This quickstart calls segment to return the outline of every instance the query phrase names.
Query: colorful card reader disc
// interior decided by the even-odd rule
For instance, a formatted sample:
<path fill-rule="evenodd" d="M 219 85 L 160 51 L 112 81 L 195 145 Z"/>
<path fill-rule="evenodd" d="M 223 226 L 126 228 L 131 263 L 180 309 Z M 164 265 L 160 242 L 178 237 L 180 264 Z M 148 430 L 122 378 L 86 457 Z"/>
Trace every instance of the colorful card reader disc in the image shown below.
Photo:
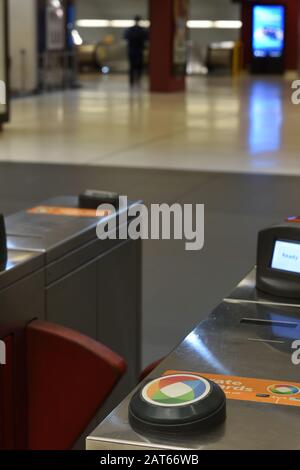
<path fill-rule="evenodd" d="M 176 374 L 158 378 L 144 385 L 133 397 L 129 406 L 129 417 L 132 427 L 138 431 L 170 432 L 201 431 L 205 430 L 224 421 L 226 417 L 226 397 L 222 389 L 215 383 L 198 375 L 188 374 Z"/>

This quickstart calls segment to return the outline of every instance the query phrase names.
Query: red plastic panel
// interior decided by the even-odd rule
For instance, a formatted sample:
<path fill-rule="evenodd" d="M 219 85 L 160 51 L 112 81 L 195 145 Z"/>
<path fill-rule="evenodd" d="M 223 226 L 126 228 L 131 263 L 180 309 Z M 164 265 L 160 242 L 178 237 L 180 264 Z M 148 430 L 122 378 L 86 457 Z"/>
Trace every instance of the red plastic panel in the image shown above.
<path fill-rule="evenodd" d="M 2 339 L 5 343 L 6 355 L 6 365 L 0 365 L 0 450 L 13 450 L 16 444 L 15 439 L 15 424 L 14 401 L 14 366 L 13 343 L 13 334 Z"/>
<path fill-rule="evenodd" d="M 145 368 L 140 375 L 139 380 L 140 378 L 140 381 L 144 380 L 156 367 L 158 367 L 163 360 L 163 358 L 160 359 L 154 362 Z"/>
<path fill-rule="evenodd" d="M 35 450 L 58 450 L 71 449 L 74 444 L 91 420 L 123 374 L 126 368 L 123 359 L 95 341 L 69 329 L 40 321 L 36 321 L 29 325 L 27 333 L 28 401 L 28 448 Z"/>

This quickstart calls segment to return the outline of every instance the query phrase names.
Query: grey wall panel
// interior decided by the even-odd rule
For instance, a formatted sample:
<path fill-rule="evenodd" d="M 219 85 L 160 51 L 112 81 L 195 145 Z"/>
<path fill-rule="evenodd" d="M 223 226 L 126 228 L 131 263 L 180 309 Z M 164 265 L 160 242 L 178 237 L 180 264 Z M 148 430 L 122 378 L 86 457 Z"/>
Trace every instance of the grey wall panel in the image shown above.
<path fill-rule="evenodd" d="M 122 241 L 118 240 L 101 240 L 97 239 L 77 249 L 70 252 L 53 263 L 50 263 L 46 268 L 46 281 L 47 285 L 55 282 L 87 263 L 92 262 L 95 258 L 119 245 Z"/>
<path fill-rule="evenodd" d="M 46 317 L 48 321 L 62 325 L 73 329 L 95 339 L 96 337 L 97 323 L 96 314 L 97 316 L 96 299 L 96 276 L 97 270 L 96 263 L 93 262 L 86 265 L 55 283 L 50 286 L 46 289 L 46 304 L 47 312 Z"/>
<path fill-rule="evenodd" d="M 121 355 L 126 360 L 128 368 L 126 373 L 92 421 L 75 447 L 77 449 L 84 448 L 83 443 L 86 437 L 111 411 L 129 392 L 137 383 L 141 365 L 141 300 L 140 296 L 141 286 L 141 241 L 126 241 L 101 255 L 97 259 L 51 285 L 46 289 L 47 303 L 47 320 L 70 327 L 97 339 L 105 345 Z"/>
<path fill-rule="evenodd" d="M 141 343 L 141 309 L 140 300 L 141 264 L 140 241 L 135 242 L 130 240 L 108 254 L 104 257 L 99 259 L 97 266 L 98 273 L 97 278 L 98 288 L 97 292 L 98 312 L 98 339 L 105 344 L 109 343 L 110 347 L 125 358 L 130 366 L 130 379 L 134 384 L 140 371 Z"/>
<path fill-rule="evenodd" d="M 0 291 L 0 329 L 10 328 L 16 326 L 24 326 L 34 318 L 45 319 L 45 311 L 44 290 L 45 278 L 44 271 L 41 270 L 17 282 L 8 288 L 4 289 Z"/>
<path fill-rule="evenodd" d="M 98 259 L 97 264 L 97 339 L 124 357 L 127 363 L 127 372 L 113 391 L 84 434 L 83 439 L 123 400 L 132 388 L 136 386 L 141 365 L 141 300 L 140 296 L 141 288 L 141 241 L 128 241 Z M 79 442 L 79 449 L 82 445 L 82 438 Z"/>

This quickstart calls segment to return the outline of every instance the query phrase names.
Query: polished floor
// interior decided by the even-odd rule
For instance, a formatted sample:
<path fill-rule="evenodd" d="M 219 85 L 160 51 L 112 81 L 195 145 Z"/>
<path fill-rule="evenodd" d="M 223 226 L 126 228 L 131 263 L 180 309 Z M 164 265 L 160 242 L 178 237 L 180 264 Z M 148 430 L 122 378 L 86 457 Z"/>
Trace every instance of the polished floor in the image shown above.
<path fill-rule="evenodd" d="M 205 248 L 200 252 L 186 252 L 182 241 L 148 241 L 144 243 L 143 266 L 143 339 L 145 364 L 166 354 L 233 289 L 236 284 L 254 265 L 257 233 L 259 229 L 282 220 L 285 215 L 300 215 L 300 138 L 299 119 L 300 107 L 291 104 L 290 82 L 275 78 L 263 79 L 243 78 L 235 82 L 223 77 L 210 79 L 200 78 L 189 80 L 189 93 L 171 95 L 140 93 L 129 94 L 126 80 L 120 77 L 110 79 L 84 80 L 82 89 L 14 100 L 12 107 L 12 120 L 0 137 L 0 212 L 11 213 L 53 196 L 78 193 L 87 188 L 110 189 L 150 203 L 204 203 L 206 207 Z"/>
<path fill-rule="evenodd" d="M 0 212 L 7 214 L 33 205 L 47 198 L 64 194 L 78 194 L 88 187 L 111 189 L 127 195 L 131 198 L 142 198 L 147 204 L 163 202 L 196 203 L 205 203 L 205 249 L 198 252 L 186 252 L 183 241 L 144 241 L 143 246 L 143 361 L 144 365 L 169 353 L 195 325 L 208 316 L 210 312 L 235 286 L 255 264 L 257 232 L 262 228 L 281 221 L 287 215 L 298 215 L 300 211 L 300 176 L 252 175 L 209 172 L 197 172 L 72 165 L 25 164 L 17 163 L 0 163 Z"/>
<path fill-rule="evenodd" d="M 82 89 L 14 100 L 12 107 L 12 120 L 0 138 L 0 161 L 64 163 L 166 169 L 282 174 L 300 174 L 300 162 L 299 158 L 300 138 L 299 125 L 300 107 L 291 103 L 291 81 L 278 78 L 255 78 L 245 77 L 235 80 L 225 77 L 207 78 L 203 77 L 188 79 L 188 94 L 148 94 L 145 83 L 143 92 L 129 93 L 126 77 L 117 76 L 82 80 Z"/>

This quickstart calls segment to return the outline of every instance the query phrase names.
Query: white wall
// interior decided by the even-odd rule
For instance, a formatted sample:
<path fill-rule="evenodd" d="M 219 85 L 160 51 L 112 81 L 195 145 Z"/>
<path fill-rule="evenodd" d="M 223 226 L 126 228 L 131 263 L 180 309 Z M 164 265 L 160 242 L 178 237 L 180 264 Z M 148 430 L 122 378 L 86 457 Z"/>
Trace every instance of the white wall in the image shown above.
<path fill-rule="evenodd" d="M 139 14 L 144 16 L 148 16 L 148 0 L 77 0 L 77 7 L 79 16 L 86 15 L 90 18 L 96 18 L 93 16 L 96 12 L 98 18 L 121 19 L 127 19 Z"/>
<path fill-rule="evenodd" d="M 77 19 L 132 19 L 134 16 L 139 15 L 147 19 L 148 17 L 148 0 L 77 0 Z M 108 34 L 114 34 L 117 42 L 123 35 L 123 31 L 118 29 L 111 30 L 107 29 L 79 28 L 80 33 L 86 43 L 96 43 L 100 42 L 102 38 Z"/>
<path fill-rule="evenodd" d="M 240 6 L 236 4 L 233 4 L 231 0 L 191 0 L 191 19 L 200 20 L 240 20 Z M 204 47 L 213 42 L 238 40 L 240 35 L 240 30 L 224 29 L 201 29 L 199 30 L 191 30 L 190 35 L 191 39 L 196 42 L 199 46 Z"/>
<path fill-rule="evenodd" d="M 148 18 L 148 0 L 77 0 L 77 19 L 129 19 L 138 14 L 145 18 Z M 240 19 L 240 7 L 229 0 L 191 0 L 191 19 L 204 20 L 236 20 Z M 199 46 L 204 47 L 211 42 L 227 40 L 236 40 L 239 36 L 239 31 L 235 30 L 191 30 L 191 39 L 197 42 Z M 117 40 L 122 37 L 122 31 L 114 29 L 115 30 L 78 28 L 85 42 L 90 43 L 98 43 L 104 36 L 113 32 Z"/>
<path fill-rule="evenodd" d="M 37 9 L 36 0 L 9 0 L 9 31 L 10 35 L 11 85 L 12 90 L 17 91 L 27 92 L 35 90 L 37 86 Z M 21 50 L 25 51 L 24 61 L 22 61 Z"/>

